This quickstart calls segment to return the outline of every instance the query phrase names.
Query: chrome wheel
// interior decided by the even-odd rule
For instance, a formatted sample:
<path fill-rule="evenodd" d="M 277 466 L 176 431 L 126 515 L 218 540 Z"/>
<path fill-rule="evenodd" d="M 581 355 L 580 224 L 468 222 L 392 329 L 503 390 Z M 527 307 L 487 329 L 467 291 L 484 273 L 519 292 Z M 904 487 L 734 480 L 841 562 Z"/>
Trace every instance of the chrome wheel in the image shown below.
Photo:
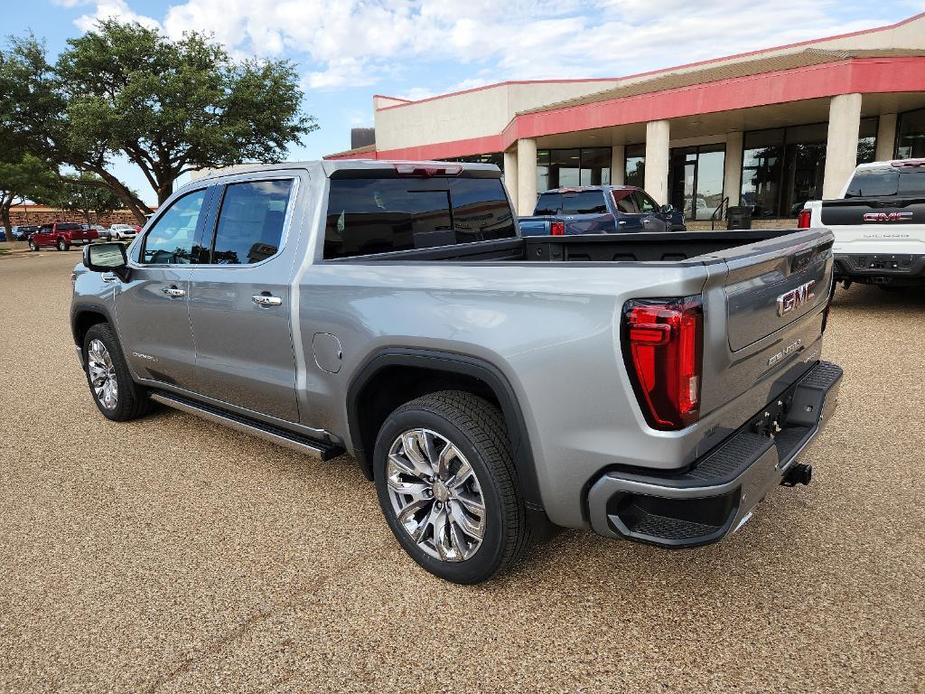
<path fill-rule="evenodd" d="M 113 410 L 118 403 L 118 388 L 115 370 L 111 356 L 105 345 L 98 339 L 93 339 L 88 345 L 88 371 L 91 384 L 97 399 L 105 409 Z"/>
<path fill-rule="evenodd" d="M 399 435 L 390 447 L 386 469 L 388 495 L 399 524 L 422 550 L 432 557 L 449 562 L 459 562 L 469 559 L 478 551 L 484 535 L 486 508 L 479 481 L 472 467 L 458 448 L 442 435 L 427 429 L 413 429 Z"/>

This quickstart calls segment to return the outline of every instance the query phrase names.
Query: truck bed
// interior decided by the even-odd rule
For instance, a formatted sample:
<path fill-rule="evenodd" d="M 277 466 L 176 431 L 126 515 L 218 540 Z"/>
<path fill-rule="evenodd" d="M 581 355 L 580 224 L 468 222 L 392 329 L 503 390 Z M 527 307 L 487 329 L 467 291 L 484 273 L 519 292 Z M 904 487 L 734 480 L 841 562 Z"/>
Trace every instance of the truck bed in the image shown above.
<path fill-rule="evenodd" d="M 467 244 L 383 253 L 362 257 L 347 258 L 327 262 L 376 262 L 421 260 L 483 262 L 516 261 L 548 262 L 552 261 L 591 262 L 665 262 L 681 261 L 713 254 L 800 232 L 796 229 L 761 229 L 754 230 L 687 232 L 643 232 L 609 235 L 541 236 L 478 242 Z"/>

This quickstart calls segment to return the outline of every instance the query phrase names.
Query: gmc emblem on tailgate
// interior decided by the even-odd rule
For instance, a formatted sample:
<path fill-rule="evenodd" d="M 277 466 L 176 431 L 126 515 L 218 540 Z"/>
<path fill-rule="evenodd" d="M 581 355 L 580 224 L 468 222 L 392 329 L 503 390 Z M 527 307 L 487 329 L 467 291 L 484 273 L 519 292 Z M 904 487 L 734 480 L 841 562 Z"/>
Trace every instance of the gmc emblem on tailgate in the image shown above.
<path fill-rule="evenodd" d="M 867 223 L 896 222 L 912 218 L 914 212 L 908 211 L 904 212 L 871 212 L 863 214 L 863 221 Z"/>
<path fill-rule="evenodd" d="M 788 313 L 802 306 L 815 297 L 813 290 L 815 283 L 815 279 L 803 284 L 777 297 L 777 312 L 779 316 L 783 316 Z"/>

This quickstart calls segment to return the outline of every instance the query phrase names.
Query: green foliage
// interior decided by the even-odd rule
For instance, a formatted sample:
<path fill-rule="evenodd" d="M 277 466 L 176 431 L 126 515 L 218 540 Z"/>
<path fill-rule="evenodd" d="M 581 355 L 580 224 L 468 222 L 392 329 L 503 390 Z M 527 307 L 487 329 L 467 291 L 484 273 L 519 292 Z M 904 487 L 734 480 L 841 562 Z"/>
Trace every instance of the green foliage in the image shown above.
<path fill-rule="evenodd" d="M 108 171 L 114 156 L 124 155 L 140 168 L 161 203 L 171 194 L 176 178 L 189 171 L 250 161 L 275 162 L 284 158 L 287 147 L 318 127 L 314 119 L 301 112 L 302 93 L 294 67 L 288 61 L 233 61 L 224 49 L 206 36 L 193 32 L 174 42 L 157 30 L 109 20 L 79 38 L 72 38 L 53 66 L 48 63 L 44 46 L 31 36 L 13 40 L 7 53 L 0 53 L 0 116 L 14 127 L 11 136 L 26 141 L 31 151 L 59 163 L 97 174 L 139 218 L 148 210 L 134 194 Z"/>
<path fill-rule="evenodd" d="M 98 175 L 91 173 L 83 172 L 77 175 L 67 175 L 57 181 L 57 185 L 50 186 L 32 198 L 55 207 L 80 213 L 88 225 L 92 224 L 103 216 L 121 207 L 121 201 Z"/>
<path fill-rule="evenodd" d="M 8 236 L 11 228 L 10 209 L 14 202 L 43 197 L 56 187 L 58 180 L 57 172 L 48 162 L 28 153 L 12 153 L 8 150 L 3 150 L 0 154 L 0 218 Z"/>

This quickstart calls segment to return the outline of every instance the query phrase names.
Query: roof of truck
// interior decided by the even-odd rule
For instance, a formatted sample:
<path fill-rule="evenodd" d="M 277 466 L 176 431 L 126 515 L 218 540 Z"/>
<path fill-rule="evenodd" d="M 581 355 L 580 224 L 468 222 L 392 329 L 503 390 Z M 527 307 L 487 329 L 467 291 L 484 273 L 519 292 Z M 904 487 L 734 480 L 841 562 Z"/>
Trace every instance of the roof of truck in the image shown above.
<path fill-rule="evenodd" d="M 457 166 L 464 170 L 500 172 L 499 168 L 493 164 L 428 160 L 388 160 L 366 159 L 345 159 L 341 160 L 323 160 L 288 162 L 269 164 L 244 164 L 213 170 L 204 176 L 194 179 L 182 187 L 185 188 L 203 181 L 249 175 L 254 173 L 301 169 L 327 176 L 338 170 L 377 169 L 393 169 L 398 166 L 413 166 L 417 168 L 437 169 Z"/>
<path fill-rule="evenodd" d="M 644 190 L 638 186 L 624 185 L 617 185 L 603 184 L 601 185 L 569 186 L 560 187 L 544 191 L 539 194 L 556 193 L 565 193 L 590 191 L 621 190 Z"/>

